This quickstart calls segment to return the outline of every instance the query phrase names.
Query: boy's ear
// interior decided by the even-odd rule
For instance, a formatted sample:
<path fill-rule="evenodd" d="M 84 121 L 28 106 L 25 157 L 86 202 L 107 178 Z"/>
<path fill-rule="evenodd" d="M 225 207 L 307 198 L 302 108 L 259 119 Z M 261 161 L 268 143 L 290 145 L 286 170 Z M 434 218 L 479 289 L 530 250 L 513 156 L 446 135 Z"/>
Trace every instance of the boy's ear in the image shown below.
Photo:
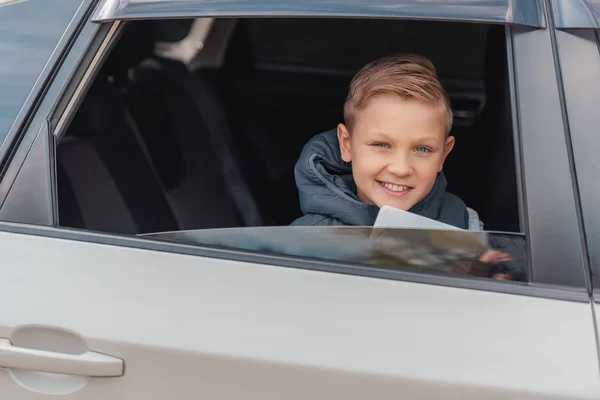
<path fill-rule="evenodd" d="M 350 134 L 347 128 L 344 124 L 338 124 L 337 129 L 337 134 L 342 160 L 346 162 L 351 162 L 352 159 L 351 152 Z"/>
<path fill-rule="evenodd" d="M 441 172 L 443 168 L 443 165 L 447 157 L 452 150 L 454 146 L 455 142 L 455 138 L 452 136 L 448 136 L 446 139 L 444 151 L 443 156 L 438 172 Z"/>

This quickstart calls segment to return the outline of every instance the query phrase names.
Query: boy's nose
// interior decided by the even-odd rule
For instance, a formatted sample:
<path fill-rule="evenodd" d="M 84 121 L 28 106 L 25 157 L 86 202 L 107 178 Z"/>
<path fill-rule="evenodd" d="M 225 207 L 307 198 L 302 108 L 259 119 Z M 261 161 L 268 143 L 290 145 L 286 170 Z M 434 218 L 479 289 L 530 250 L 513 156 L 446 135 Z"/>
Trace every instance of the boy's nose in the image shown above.
<path fill-rule="evenodd" d="M 405 157 L 395 157 L 395 159 L 391 161 L 388 165 L 388 171 L 397 176 L 407 176 L 411 174 L 412 169 L 408 159 Z"/>

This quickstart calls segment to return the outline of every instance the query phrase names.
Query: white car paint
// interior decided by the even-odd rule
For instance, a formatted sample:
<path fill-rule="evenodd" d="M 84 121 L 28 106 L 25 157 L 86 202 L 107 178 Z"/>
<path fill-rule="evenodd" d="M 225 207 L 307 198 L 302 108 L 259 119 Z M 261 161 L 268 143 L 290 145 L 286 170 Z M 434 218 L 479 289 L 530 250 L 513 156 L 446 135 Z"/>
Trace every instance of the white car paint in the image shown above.
<path fill-rule="evenodd" d="M 234 399 L 255 400 L 336 399 L 549 399 L 600 399 L 600 378 L 591 308 L 589 304 L 278 267 L 18 234 L 0 233 L 0 339 L 19 335 L 19 327 L 32 325 L 42 333 L 37 346 L 44 347 L 44 332 L 63 332 L 82 348 L 121 358 L 125 363 L 125 375 L 115 378 L 63 377 L 0 369 L 0 398 L 19 400 L 47 399 L 43 393 L 68 394 L 70 400 Z"/>

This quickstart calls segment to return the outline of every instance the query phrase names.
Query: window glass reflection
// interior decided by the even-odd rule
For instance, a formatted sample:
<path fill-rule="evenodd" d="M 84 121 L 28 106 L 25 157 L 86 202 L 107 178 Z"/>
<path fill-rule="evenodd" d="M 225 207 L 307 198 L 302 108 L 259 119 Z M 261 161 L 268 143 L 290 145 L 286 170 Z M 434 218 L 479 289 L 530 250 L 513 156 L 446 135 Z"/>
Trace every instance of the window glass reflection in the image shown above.
<path fill-rule="evenodd" d="M 348 227 L 263 227 L 170 232 L 145 235 L 150 237 L 182 243 L 213 246 L 276 255 L 282 255 L 374 266 L 384 268 L 413 270 L 525 282 L 529 281 L 525 235 L 519 234 L 442 230 L 426 230 Z"/>

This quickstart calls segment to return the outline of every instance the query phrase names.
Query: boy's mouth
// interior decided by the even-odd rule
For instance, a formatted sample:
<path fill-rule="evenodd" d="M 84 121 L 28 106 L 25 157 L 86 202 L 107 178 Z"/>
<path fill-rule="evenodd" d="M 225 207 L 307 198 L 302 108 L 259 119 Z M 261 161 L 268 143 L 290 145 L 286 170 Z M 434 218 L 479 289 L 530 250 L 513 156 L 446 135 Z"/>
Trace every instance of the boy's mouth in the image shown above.
<path fill-rule="evenodd" d="M 413 188 L 405 185 L 399 185 L 381 181 L 377 181 L 377 182 L 384 190 L 387 193 L 394 196 L 402 196 L 407 194 Z"/>

